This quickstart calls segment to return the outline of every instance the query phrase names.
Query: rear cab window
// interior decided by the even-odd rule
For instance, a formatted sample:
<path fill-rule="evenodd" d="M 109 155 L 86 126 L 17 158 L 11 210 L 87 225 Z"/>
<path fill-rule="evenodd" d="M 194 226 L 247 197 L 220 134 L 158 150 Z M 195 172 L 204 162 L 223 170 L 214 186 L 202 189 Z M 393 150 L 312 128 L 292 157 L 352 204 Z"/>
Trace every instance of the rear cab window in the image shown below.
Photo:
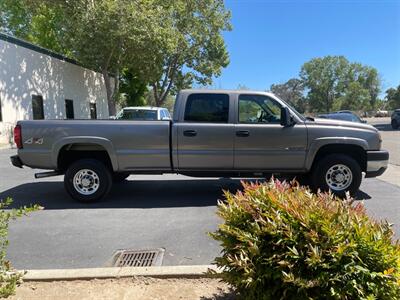
<path fill-rule="evenodd" d="M 215 123 L 228 123 L 229 117 L 229 94 L 216 94 L 198 93 L 189 95 L 186 102 L 184 117 L 184 122 L 192 122 Z"/>

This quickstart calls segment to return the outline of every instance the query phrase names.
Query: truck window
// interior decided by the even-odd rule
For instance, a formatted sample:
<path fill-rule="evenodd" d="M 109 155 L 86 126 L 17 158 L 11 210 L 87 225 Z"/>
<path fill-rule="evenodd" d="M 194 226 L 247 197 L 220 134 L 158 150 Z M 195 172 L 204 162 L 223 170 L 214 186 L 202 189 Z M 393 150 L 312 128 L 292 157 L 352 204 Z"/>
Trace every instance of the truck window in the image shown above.
<path fill-rule="evenodd" d="M 239 95 L 239 123 L 252 123 L 275 124 L 279 124 L 280 122 L 281 105 L 277 102 L 270 98 L 266 96 L 260 95 Z"/>
<path fill-rule="evenodd" d="M 191 94 L 188 98 L 186 104 L 184 119 L 185 121 L 194 122 L 221 123 L 228 123 L 229 111 L 229 96 L 226 94 L 202 94 Z"/>

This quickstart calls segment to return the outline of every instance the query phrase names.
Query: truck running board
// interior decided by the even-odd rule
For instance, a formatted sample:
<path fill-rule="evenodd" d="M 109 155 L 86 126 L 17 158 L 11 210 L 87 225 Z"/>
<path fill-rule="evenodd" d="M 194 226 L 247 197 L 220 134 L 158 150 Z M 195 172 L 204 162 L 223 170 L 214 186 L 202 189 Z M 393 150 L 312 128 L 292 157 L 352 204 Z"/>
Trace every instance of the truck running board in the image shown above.
<path fill-rule="evenodd" d="M 35 173 L 34 176 L 36 179 L 48 177 L 61 175 L 62 173 L 58 171 L 48 171 L 50 172 Z"/>

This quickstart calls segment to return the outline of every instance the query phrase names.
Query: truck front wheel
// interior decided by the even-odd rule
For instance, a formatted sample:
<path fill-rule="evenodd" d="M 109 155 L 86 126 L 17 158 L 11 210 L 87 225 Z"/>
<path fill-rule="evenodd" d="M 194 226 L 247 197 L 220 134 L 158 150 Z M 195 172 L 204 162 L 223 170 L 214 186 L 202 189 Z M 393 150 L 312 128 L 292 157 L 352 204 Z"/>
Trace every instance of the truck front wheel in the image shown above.
<path fill-rule="evenodd" d="M 358 162 L 351 157 L 343 154 L 331 154 L 319 160 L 313 168 L 313 171 L 311 175 L 312 182 L 312 186 L 315 190 L 320 189 L 323 191 L 331 190 L 335 194 L 341 197 L 345 196 L 345 192 L 349 192 L 352 196 L 358 191 L 362 178 L 362 172 Z"/>
<path fill-rule="evenodd" d="M 107 167 L 100 161 L 92 159 L 83 159 L 75 162 L 68 167 L 64 177 L 64 186 L 69 195 L 74 199 L 81 202 L 94 202 L 103 199 L 110 191 L 112 184 L 112 179 L 111 174 Z"/>

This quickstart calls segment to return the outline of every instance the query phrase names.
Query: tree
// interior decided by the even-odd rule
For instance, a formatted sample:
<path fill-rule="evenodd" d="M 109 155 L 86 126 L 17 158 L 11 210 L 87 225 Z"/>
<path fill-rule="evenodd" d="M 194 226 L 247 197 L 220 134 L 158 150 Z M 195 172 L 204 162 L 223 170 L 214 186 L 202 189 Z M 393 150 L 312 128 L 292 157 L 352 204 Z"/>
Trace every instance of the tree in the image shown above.
<path fill-rule="evenodd" d="M 326 56 L 321 58 L 315 58 L 304 64 L 301 69 L 300 77 L 304 83 L 305 87 L 308 91 L 307 98 L 312 110 L 330 112 L 333 107 L 357 109 L 366 109 L 375 106 L 380 89 L 380 81 L 377 70 L 372 67 L 363 65 L 359 63 L 351 63 L 343 56 Z"/>
<path fill-rule="evenodd" d="M 331 110 L 334 100 L 343 91 L 343 71 L 348 62 L 343 56 L 328 56 L 321 58 L 315 58 L 304 64 L 301 69 L 300 73 L 300 77 L 308 89 L 308 100 L 312 109 L 318 111 L 326 110 L 327 113 Z"/>
<path fill-rule="evenodd" d="M 304 93 L 304 85 L 301 79 L 293 78 L 282 84 L 272 84 L 270 88 L 271 92 L 272 92 L 279 97 L 288 102 L 301 112 L 305 112 L 306 108 L 306 103 Z"/>
<path fill-rule="evenodd" d="M 195 82 L 202 84 L 211 83 L 213 76 L 218 76 L 229 61 L 221 31 L 230 29 L 229 19 L 230 15 L 226 10 L 222 0 L 162 0 L 73 0 L 1 0 L 0 26 L 8 32 L 59 52 L 77 60 L 86 66 L 98 70 L 103 74 L 110 114 L 115 114 L 115 102 L 119 97 L 119 82 L 121 71 L 127 68 L 143 82 L 148 83 L 152 88 L 157 105 L 162 105 L 170 92 L 189 86 Z M 115 80 L 113 86 L 112 76 Z M 36 20 L 33 25 L 32 20 Z"/>
<path fill-rule="evenodd" d="M 115 103 L 118 98 L 120 73 L 124 68 L 128 68 L 136 74 L 146 74 L 148 66 L 152 64 L 155 54 L 172 38 L 171 31 L 162 23 L 165 18 L 164 13 L 159 6 L 154 6 L 154 1 L 140 0 L 135 1 L 115 0 L 75 0 L 73 5 L 67 0 L 51 0 L 52 5 L 63 10 L 64 14 L 68 48 L 73 49 L 73 53 L 77 60 L 102 72 L 106 89 L 110 115 L 115 115 Z M 114 78 L 113 85 L 110 77 Z"/>
<path fill-rule="evenodd" d="M 211 84 L 213 76 L 220 75 L 222 68 L 227 66 L 229 62 L 228 55 L 222 34 L 222 30 L 230 30 L 230 14 L 225 8 L 222 0 L 187 0 L 165 1 L 160 1 L 157 2 L 163 9 L 165 18 L 162 23 L 167 27 L 171 29 L 172 36 L 155 57 L 155 61 L 159 64 L 153 66 L 153 76 L 150 84 L 154 94 L 156 105 L 160 106 L 165 102 L 166 98 L 170 91 L 176 92 L 177 90 L 191 86 L 194 82 L 204 85 Z"/>
<path fill-rule="evenodd" d="M 335 101 L 334 106 L 337 110 L 349 110 L 356 111 L 365 109 L 370 107 L 370 95 L 367 89 L 364 89 L 360 83 L 356 81 L 349 83 L 344 94 Z"/>
<path fill-rule="evenodd" d="M 387 90 L 386 89 L 386 94 L 385 98 L 391 109 L 396 109 L 400 108 L 400 84 L 396 87 L 398 88 L 391 88 Z"/>
<path fill-rule="evenodd" d="M 146 100 L 145 95 L 148 90 L 147 83 L 142 81 L 138 76 L 128 69 L 124 69 L 121 74 L 120 81 L 120 93 L 124 103 L 128 106 L 142 106 L 146 104 Z"/>
<path fill-rule="evenodd" d="M 32 0 L 33 1 L 23 0 L 2 0 L 0 3 L 0 31 L 7 33 L 26 40 L 43 47 L 65 55 L 71 57 L 71 53 L 63 45 L 63 33 L 62 29 L 63 25 L 62 11 L 54 9 L 43 2 Z"/>

